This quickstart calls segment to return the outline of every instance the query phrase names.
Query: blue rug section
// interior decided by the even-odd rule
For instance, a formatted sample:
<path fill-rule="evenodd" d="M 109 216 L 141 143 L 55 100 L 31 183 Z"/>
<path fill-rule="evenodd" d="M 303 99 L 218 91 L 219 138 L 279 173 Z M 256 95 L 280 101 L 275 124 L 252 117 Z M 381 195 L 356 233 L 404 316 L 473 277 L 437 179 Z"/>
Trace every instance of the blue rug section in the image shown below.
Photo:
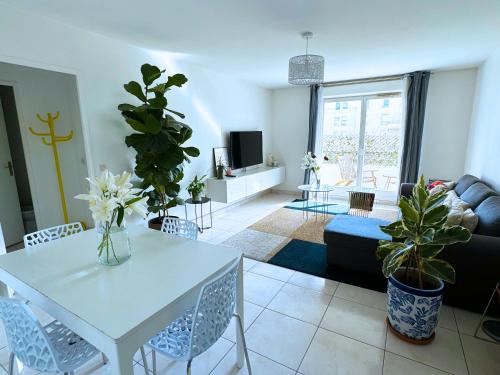
<path fill-rule="evenodd" d="M 314 212 L 317 210 L 322 213 L 325 206 L 327 214 L 335 215 L 340 214 L 347 214 L 349 210 L 348 205 L 336 204 L 324 204 L 320 202 L 312 200 L 309 200 L 308 205 L 301 199 L 297 199 L 292 202 L 288 203 L 284 208 L 292 209 L 296 210 Z"/>
<path fill-rule="evenodd" d="M 300 240 L 293 239 L 280 251 L 274 257 L 270 259 L 268 263 L 305 273 L 373 290 L 385 292 L 387 288 L 387 281 L 380 272 L 380 277 L 369 276 L 363 273 L 331 267 L 327 263 L 327 245 Z"/>
<path fill-rule="evenodd" d="M 365 217 L 356 216 L 342 215 L 329 222 L 325 227 L 325 231 L 334 231 L 334 232 L 352 236 L 356 236 L 378 240 L 391 240 L 391 237 L 380 230 L 380 225 L 387 225 L 391 222 L 382 219 Z"/>

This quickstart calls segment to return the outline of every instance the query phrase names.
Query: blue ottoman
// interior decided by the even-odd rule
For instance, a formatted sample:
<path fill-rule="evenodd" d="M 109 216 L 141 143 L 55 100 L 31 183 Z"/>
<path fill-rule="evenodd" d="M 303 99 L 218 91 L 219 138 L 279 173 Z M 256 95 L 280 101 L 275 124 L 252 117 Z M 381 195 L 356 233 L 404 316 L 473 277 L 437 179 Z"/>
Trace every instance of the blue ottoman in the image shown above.
<path fill-rule="evenodd" d="M 375 275 L 382 275 L 381 267 L 383 263 L 376 256 L 376 250 L 379 240 L 391 240 L 391 237 L 385 234 L 380 230 L 379 226 L 389 224 L 389 222 L 381 219 L 347 215 L 337 215 L 326 224 L 324 231 L 324 240 L 327 245 L 327 263 L 331 266 L 354 271 L 358 271 Z"/>

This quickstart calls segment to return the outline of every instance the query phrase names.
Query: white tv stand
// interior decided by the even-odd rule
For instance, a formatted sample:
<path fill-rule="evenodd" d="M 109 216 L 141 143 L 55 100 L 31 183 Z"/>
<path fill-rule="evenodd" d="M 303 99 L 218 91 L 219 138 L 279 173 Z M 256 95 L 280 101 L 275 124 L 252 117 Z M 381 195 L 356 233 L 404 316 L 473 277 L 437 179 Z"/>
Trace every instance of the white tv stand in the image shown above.
<path fill-rule="evenodd" d="M 214 178 L 207 179 L 207 192 L 209 197 L 214 201 L 224 203 L 232 203 L 241 200 L 278 185 L 284 182 L 285 178 L 285 167 L 272 167 L 263 166 L 251 169 L 244 172 L 235 173 L 235 177 L 225 177 L 221 180 Z"/>

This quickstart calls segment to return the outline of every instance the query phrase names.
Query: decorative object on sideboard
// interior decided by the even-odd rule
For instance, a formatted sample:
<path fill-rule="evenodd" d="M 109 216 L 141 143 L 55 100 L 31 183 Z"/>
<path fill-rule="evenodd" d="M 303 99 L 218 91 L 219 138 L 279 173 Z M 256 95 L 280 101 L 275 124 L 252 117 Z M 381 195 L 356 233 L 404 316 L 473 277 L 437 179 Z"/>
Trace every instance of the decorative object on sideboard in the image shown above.
<path fill-rule="evenodd" d="M 215 174 L 217 177 L 217 179 L 223 179 L 225 169 L 229 166 L 228 151 L 227 147 L 220 147 L 218 148 L 214 148 L 213 150 L 214 156 L 215 170 Z"/>
<path fill-rule="evenodd" d="M 37 132 L 31 127 L 29 127 L 29 132 L 35 136 L 42 137 L 42 143 L 47 146 L 51 146 L 54 161 L 60 198 L 61 206 L 63 214 L 64 223 L 68 224 L 69 222 L 63 182 L 57 143 L 70 141 L 73 137 L 73 131 L 71 130 L 67 135 L 63 136 L 57 135 L 54 128 L 55 122 L 59 119 L 60 113 L 58 110 L 55 115 L 47 112 L 47 118 L 43 119 L 40 114 L 36 114 L 37 119 L 48 127 L 48 132 Z"/>
<path fill-rule="evenodd" d="M 185 161 L 189 162 L 191 157 L 197 157 L 200 153 L 196 147 L 186 147 L 182 146 L 192 137 L 192 129 L 187 125 L 176 120 L 175 116 L 184 120 L 184 114 L 168 108 L 166 95 L 174 86 L 181 87 L 187 82 L 187 78 L 182 74 L 176 74 L 168 77 L 165 82 L 157 82 L 166 71 L 149 64 L 143 64 L 141 68 L 143 86 L 134 80 L 124 85 L 125 90 L 140 101 L 140 105 L 120 104 L 118 108 L 125 120 L 135 132 L 125 138 L 126 146 L 135 148 L 136 154 L 136 161 L 135 172 L 138 177 L 143 179 L 143 187 L 152 186 L 153 190 L 147 192 L 148 211 L 157 215 L 148 221 L 150 228 L 160 230 L 164 217 L 168 216 L 168 210 L 178 204 L 183 204 L 183 200 L 178 195 L 180 191 L 180 183 L 184 175 L 183 170 Z"/>
<path fill-rule="evenodd" d="M 296 85 L 309 85 L 322 83 L 324 80 L 324 57 L 322 56 L 308 54 L 308 47 L 309 41 L 313 36 L 312 32 L 307 31 L 300 34 L 306 41 L 306 54 L 295 56 L 289 59 L 289 74 L 288 83 Z"/>
<path fill-rule="evenodd" d="M 197 202 L 201 200 L 202 194 L 206 186 L 205 182 L 204 182 L 207 176 L 205 175 L 198 177 L 196 174 L 195 176 L 186 189 L 189 193 L 191 197 L 194 202 Z"/>
<path fill-rule="evenodd" d="M 147 209 L 145 205 L 148 198 L 142 197 L 143 189 L 133 188 L 130 182 L 131 174 L 128 172 L 124 172 L 120 175 L 113 175 L 107 170 L 102 173 L 100 177 L 88 178 L 90 189 L 88 194 L 80 194 L 74 198 L 88 201 L 97 230 L 98 236 L 98 244 L 97 246 L 99 262 L 104 265 L 118 265 L 130 258 L 131 252 L 126 223 L 124 219 L 126 213 L 128 216 L 134 212 L 138 213 L 142 218 L 147 218 Z"/>
<path fill-rule="evenodd" d="M 380 227 L 383 232 L 392 237 L 393 241 L 381 240 L 377 249 L 377 257 L 383 260 L 382 274 L 388 279 L 387 301 L 388 321 L 390 330 L 403 340 L 417 344 L 426 344 L 433 341 L 443 297 L 444 282 L 455 283 L 455 270 L 448 262 L 436 258 L 445 246 L 460 242 L 468 242 L 472 234 L 465 228 L 458 225 L 447 227 L 446 224 L 449 207 L 443 204 L 445 193 L 441 192 L 432 195 L 426 187 L 423 175 L 418 182 L 414 187 L 411 198 L 401 196 L 399 204 L 401 219 L 388 225 Z"/>
<path fill-rule="evenodd" d="M 279 165 L 278 161 L 277 160 L 274 155 L 270 153 L 267 158 L 267 166 L 272 167 L 278 167 Z"/>

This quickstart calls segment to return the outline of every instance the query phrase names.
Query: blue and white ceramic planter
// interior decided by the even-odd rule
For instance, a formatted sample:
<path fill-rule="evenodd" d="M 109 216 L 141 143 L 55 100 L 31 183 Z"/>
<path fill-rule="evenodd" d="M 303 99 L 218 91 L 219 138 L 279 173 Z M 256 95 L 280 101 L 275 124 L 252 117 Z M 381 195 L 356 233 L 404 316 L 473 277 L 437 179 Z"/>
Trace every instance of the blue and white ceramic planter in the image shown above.
<path fill-rule="evenodd" d="M 387 302 L 388 319 L 393 329 L 405 336 L 413 340 L 425 341 L 431 338 L 437 325 L 439 313 L 443 297 L 444 283 L 440 280 L 433 278 L 437 287 L 435 289 L 425 290 L 415 288 L 405 285 L 392 276 L 388 279 Z"/>

